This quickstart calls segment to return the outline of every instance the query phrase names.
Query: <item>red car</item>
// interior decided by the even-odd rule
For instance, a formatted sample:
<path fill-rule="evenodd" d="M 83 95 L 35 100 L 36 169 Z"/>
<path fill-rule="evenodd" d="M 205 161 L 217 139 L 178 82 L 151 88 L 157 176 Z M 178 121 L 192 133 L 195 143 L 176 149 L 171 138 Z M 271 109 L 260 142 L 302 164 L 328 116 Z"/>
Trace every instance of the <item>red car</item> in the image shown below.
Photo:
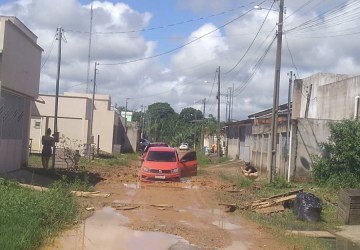
<path fill-rule="evenodd" d="M 171 147 L 150 147 L 143 160 L 140 171 L 140 180 L 147 181 L 153 181 L 157 180 L 166 181 L 179 181 L 181 177 L 188 177 L 197 175 L 197 165 L 196 152 L 194 151 L 189 152 L 184 155 L 179 159 L 176 149 Z"/>

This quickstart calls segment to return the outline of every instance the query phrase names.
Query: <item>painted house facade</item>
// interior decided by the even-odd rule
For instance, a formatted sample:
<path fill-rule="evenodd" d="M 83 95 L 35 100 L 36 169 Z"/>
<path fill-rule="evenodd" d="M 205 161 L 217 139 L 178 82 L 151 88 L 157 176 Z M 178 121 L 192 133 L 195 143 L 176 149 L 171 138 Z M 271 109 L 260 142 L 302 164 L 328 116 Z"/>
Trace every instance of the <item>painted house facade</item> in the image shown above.
<path fill-rule="evenodd" d="M 279 106 L 277 139 L 276 172 L 290 181 L 291 180 L 306 180 L 311 179 L 312 163 L 312 155 L 318 155 L 323 153 L 320 144 L 327 141 L 330 134 L 328 123 L 335 122 L 345 119 L 358 119 L 360 112 L 360 76 L 353 76 L 341 74 L 322 73 L 318 73 L 303 79 L 298 79 L 294 81 L 292 100 L 290 107 L 286 104 Z M 271 147 L 270 143 L 271 123 L 271 109 L 249 115 L 252 125 L 248 120 L 226 124 L 229 128 L 228 138 L 229 142 L 228 154 L 232 158 L 239 158 L 245 160 L 249 159 L 252 164 L 256 166 L 261 173 L 268 173 L 271 161 Z M 250 146 L 250 152 L 245 150 L 248 146 L 246 140 Z"/>
<path fill-rule="evenodd" d="M 67 138 L 69 144 L 85 145 L 81 147 L 85 151 L 88 138 L 91 137 L 90 125 L 92 113 L 92 94 L 65 92 L 63 96 L 59 96 L 58 103 L 58 130 L 61 138 Z M 100 150 L 107 153 L 112 153 L 118 149 L 123 136 L 123 127 L 121 118 L 116 110 L 112 109 L 111 104 L 111 99 L 109 95 L 105 95 L 95 94 L 92 129 L 92 135 L 91 142 Z M 32 152 L 41 152 L 41 137 L 45 132 L 47 128 L 54 129 L 55 99 L 55 95 L 40 95 L 40 98 L 46 103 L 36 103 L 32 111 L 31 130 L 32 148 Z"/>
<path fill-rule="evenodd" d="M 30 127 L 31 107 L 38 96 L 39 88 L 40 73 L 42 49 L 37 43 L 37 36 L 33 33 L 19 20 L 15 17 L 0 16 L 0 173 L 16 170 L 27 165 L 29 152 L 29 133 Z"/>

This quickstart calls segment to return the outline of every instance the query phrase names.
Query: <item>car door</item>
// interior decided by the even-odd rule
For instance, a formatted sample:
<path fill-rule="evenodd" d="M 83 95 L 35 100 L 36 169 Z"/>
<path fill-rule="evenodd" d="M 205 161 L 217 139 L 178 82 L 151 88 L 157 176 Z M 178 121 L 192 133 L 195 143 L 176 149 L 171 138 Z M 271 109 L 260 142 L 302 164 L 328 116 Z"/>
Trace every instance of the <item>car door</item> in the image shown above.
<path fill-rule="evenodd" d="M 197 174 L 197 160 L 196 153 L 195 151 L 191 151 L 189 152 L 188 152 L 180 158 L 179 163 L 179 167 L 181 170 L 181 177 L 185 177 L 196 176 Z"/>

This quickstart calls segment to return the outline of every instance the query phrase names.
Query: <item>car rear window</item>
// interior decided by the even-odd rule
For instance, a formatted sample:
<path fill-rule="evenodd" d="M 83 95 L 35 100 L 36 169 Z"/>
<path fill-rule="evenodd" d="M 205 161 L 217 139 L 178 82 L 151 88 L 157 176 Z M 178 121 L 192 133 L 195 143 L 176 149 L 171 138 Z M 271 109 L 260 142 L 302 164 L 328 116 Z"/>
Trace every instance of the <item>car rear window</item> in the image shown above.
<path fill-rule="evenodd" d="M 171 152 L 155 151 L 149 151 L 147 155 L 147 161 L 151 161 L 166 162 L 176 162 L 176 156 L 175 152 Z"/>
<path fill-rule="evenodd" d="M 168 147 L 168 144 L 164 143 L 150 143 L 145 147 L 144 152 L 146 152 L 150 149 L 148 148 L 155 147 Z"/>

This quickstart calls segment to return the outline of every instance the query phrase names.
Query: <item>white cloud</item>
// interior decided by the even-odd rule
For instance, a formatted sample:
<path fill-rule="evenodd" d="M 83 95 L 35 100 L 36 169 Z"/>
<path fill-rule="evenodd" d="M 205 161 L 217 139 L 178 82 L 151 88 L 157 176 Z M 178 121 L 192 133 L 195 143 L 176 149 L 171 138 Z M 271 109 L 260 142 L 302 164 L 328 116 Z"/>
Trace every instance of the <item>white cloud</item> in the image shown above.
<path fill-rule="evenodd" d="M 183 108 L 189 106 L 202 109 L 198 101 L 207 98 L 207 113 L 216 113 L 217 67 L 221 66 L 221 92 L 226 93 L 228 88 L 234 84 L 236 90 L 233 118 L 238 119 L 272 106 L 276 42 L 273 43 L 271 49 L 262 62 L 266 47 L 274 37 L 278 15 L 277 11 L 270 11 L 266 20 L 267 10 L 253 11 L 240 18 L 246 10 L 251 10 L 254 1 L 212 1 L 204 0 L 194 1 L 188 0 L 174 1 L 174 5 L 190 17 L 165 12 L 160 6 L 152 11 L 141 11 L 125 2 L 94 1 L 90 79 L 93 78 L 94 62 L 98 61 L 97 93 L 110 94 L 114 103 L 125 105 L 125 98 L 130 98 L 129 107 L 137 107 L 155 102 L 168 102 L 178 113 Z M 359 14 L 357 1 L 335 0 L 324 1 L 316 0 L 307 4 L 300 1 L 288 1 L 284 23 L 285 35 L 283 39 L 280 99 L 280 104 L 287 101 L 288 79 L 287 73 L 291 70 L 300 75 L 296 77 L 306 77 L 319 71 L 324 72 L 359 74 L 360 56 L 358 43 L 360 20 L 353 18 L 348 14 Z M 0 4 L 0 13 L 17 17 L 38 36 L 38 43 L 44 48 L 40 88 L 41 93 L 55 93 L 58 41 L 55 40 L 56 29 L 60 26 L 64 27 L 66 40 L 62 44 L 62 57 L 60 87 L 60 91 L 85 91 L 87 74 L 89 37 L 90 3 L 84 4 L 78 0 L 63 0 L 54 2 L 50 0 L 18 0 Z M 175 23 L 223 12 L 225 14 L 195 22 L 188 22 L 166 28 L 141 32 L 137 30 Z M 325 15 L 310 27 L 304 26 L 306 22 L 328 11 L 337 9 L 337 16 L 330 17 Z M 160 57 L 155 56 L 173 49 L 202 36 L 204 37 L 182 48 Z M 253 43 L 255 35 L 264 21 L 264 26 Z M 231 20 L 236 20 L 230 24 L 217 29 Z M 148 60 L 140 60 L 146 57 L 156 57 Z M 271 7 L 267 1 L 263 7 Z M 139 60 L 132 63 L 124 63 L 133 60 Z M 222 114 L 226 110 L 223 104 Z"/>

